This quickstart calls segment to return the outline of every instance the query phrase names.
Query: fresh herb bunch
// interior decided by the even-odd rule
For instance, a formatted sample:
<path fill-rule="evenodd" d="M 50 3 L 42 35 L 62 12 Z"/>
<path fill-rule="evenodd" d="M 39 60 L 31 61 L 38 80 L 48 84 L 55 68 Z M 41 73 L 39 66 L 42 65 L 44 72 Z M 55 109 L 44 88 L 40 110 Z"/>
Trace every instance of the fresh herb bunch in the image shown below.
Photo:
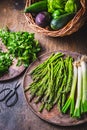
<path fill-rule="evenodd" d="M 7 73 L 9 68 L 12 64 L 12 59 L 9 54 L 10 53 L 0 51 L 0 76 L 2 76 L 6 71 Z"/>
<path fill-rule="evenodd" d="M 28 67 L 29 64 L 37 58 L 37 54 L 40 50 L 40 48 L 39 44 L 37 40 L 35 40 L 34 35 L 33 33 L 23 32 L 12 32 L 6 29 L 7 30 L 0 30 L 0 37 L 2 40 L 2 41 L 8 49 L 9 53 L 12 55 L 13 59 L 14 57 L 18 59 L 18 61 L 17 65 L 19 66 L 23 64 L 24 64 L 25 67 Z"/>

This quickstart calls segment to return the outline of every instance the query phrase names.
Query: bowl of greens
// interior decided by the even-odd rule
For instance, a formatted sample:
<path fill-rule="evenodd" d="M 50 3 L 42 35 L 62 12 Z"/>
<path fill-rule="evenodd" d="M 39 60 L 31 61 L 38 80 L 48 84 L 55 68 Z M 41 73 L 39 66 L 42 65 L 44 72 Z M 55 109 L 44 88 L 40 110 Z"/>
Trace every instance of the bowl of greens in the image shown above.
<path fill-rule="evenodd" d="M 26 2 L 26 6 L 24 10 L 24 13 L 27 20 L 29 24 L 29 25 L 34 31 L 45 34 L 45 35 L 54 37 L 63 36 L 69 35 L 79 30 L 84 24 L 87 18 L 86 12 L 87 8 L 87 4 L 86 0 L 27 0 Z"/>
<path fill-rule="evenodd" d="M 37 59 L 38 54 L 41 49 L 40 45 L 38 41 L 38 40 L 35 39 L 34 33 L 31 33 L 22 31 L 14 32 L 10 30 L 6 27 L 7 28 L 0 29 L 0 81 L 5 81 L 16 77 L 20 75 L 30 64 L 32 62 Z"/>

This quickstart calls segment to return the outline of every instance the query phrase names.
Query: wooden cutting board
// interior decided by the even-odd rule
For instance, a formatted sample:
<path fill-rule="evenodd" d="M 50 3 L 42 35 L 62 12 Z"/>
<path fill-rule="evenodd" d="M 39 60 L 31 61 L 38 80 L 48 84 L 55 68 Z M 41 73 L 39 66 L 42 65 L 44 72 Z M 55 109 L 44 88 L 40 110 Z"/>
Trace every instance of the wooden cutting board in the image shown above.
<path fill-rule="evenodd" d="M 80 119 L 72 118 L 67 114 L 63 115 L 65 114 L 60 113 L 60 110 L 59 112 L 57 106 L 53 106 L 55 107 L 49 112 L 46 110 L 42 110 L 44 111 L 40 113 L 39 111 L 40 103 L 36 104 L 34 103 L 35 99 L 30 102 L 30 96 L 31 96 L 28 90 L 25 94 L 26 99 L 32 111 L 39 117 L 44 120 L 53 124 L 59 125 L 62 126 L 69 126 L 81 124 L 85 122 L 87 122 L 87 116 L 85 116 Z M 52 53 L 47 53 L 47 54 L 40 56 L 39 59 L 32 63 L 27 70 L 24 77 L 23 84 L 24 89 L 29 86 L 29 85 L 32 81 L 30 73 L 36 66 L 46 60 L 51 54 Z M 81 54 L 73 52 L 62 52 L 66 55 L 69 55 L 73 57 L 74 59 L 78 59 L 76 58 L 81 57 Z"/>
<path fill-rule="evenodd" d="M 1 76 L 0 77 L 0 82 L 10 80 L 17 77 L 21 74 L 22 74 L 23 71 L 24 73 L 25 67 L 23 65 L 19 66 L 17 66 L 17 62 L 18 60 L 17 59 L 13 59 L 13 62 L 8 71 L 8 72 Z M 1 42 L 1 39 L 0 41 L 0 49 L 4 51 L 4 52 L 8 51 L 4 44 Z"/>

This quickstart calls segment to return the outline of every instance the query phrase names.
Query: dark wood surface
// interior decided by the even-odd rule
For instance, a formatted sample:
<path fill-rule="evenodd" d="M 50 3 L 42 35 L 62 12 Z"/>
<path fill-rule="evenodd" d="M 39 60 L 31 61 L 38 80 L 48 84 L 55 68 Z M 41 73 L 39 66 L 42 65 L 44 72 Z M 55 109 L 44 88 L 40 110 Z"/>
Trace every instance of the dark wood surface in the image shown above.
<path fill-rule="evenodd" d="M 38 118 L 30 109 L 27 102 L 25 97 L 22 83 L 24 74 L 23 74 L 19 77 L 18 77 L 13 80 L 6 82 L 0 83 L 0 90 L 1 90 L 6 87 L 14 87 L 16 82 L 19 80 L 21 81 L 21 85 L 18 89 L 18 102 L 13 107 L 9 108 L 8 109 L 5 105 L 5 102 L 0 103 L 0 130 L 86 130 L 87 128 L 87 123 L 80 125 L 72 127 L 62 127 L 53 125 L 46 122 Z M 82 54 L 87 54 L 87 25 L 86 25 L 77 32 L 70 36 L 68 36 L 61 38 L 55 38 L 43 36 L 42 34 L 35 33 L 35 36 L 39 41 L 40 42 L 43 49 L 42 53 L 50 52 L 52 51 L 65 50 L 76 52 L 78 52 Z M 13 31 L 20 31 L 18 30 L 33 32 L 28 26 L 28 25 L 22 11 L 23 11 L 25 5 L 25 1 L 21 0 L 0 0 L 0 28 L 5 27 L 6 25 Z"/>

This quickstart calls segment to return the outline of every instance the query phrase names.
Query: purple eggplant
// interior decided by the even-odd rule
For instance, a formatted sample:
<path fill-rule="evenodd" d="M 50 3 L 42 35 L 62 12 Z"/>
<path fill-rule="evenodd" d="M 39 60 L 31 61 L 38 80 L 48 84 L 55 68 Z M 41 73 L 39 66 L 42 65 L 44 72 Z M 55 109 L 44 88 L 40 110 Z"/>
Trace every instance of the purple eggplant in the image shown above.
<path fill-rule="evenodd" d="M 36 24 L 41 27 L 47 27 L 45 26 L 49 25 L 50 21 L 50 14 L 47 12 L 41 12 L 38 14 L 37 15 L 35 19 Z"/>

